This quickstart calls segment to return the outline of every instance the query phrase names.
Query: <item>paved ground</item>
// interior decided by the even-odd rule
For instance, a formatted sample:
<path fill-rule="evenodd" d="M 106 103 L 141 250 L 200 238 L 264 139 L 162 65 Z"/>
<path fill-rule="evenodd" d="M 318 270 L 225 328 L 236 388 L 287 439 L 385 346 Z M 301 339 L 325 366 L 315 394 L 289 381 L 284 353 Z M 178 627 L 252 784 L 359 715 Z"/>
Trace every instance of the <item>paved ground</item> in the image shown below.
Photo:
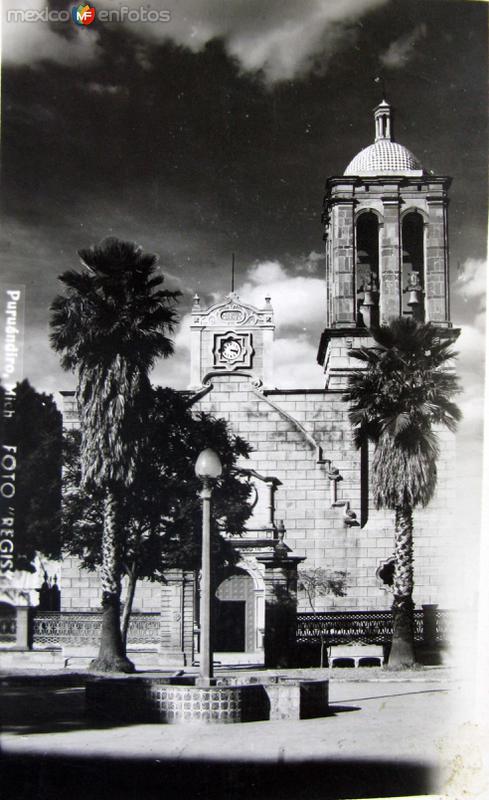
<path fill-rule="evenodd" d="M 448 785 L 457 787 L 467 756 L 459 745 L 465 717 L 466 688 L 459 681 L 449 679 L 445 669 L 407 675 L 382 673 L 379 680 L 374 671 L 335 670 L 330 683 L 331 717 L 293 722 L 262 722 L 220 726 L 99 725 L 84 716 L 84 691 L 76 675 L 68 676 L 72 685 L 61 685 L 59 679 L 34 676 L 4 682 L 2 690 L 2 775 L 12 788 L 9 796 L 19 800 L 47 800 L 93 798 L 108 800 L 113 796 L 137 800 L 177 797 L 188 800 L 220 797 L 309 800 L 334 798 L 389 797 L 437 792 Z M 489 797 L 485 794 L 466 795 L 465 790 L 458 797 Z"/>

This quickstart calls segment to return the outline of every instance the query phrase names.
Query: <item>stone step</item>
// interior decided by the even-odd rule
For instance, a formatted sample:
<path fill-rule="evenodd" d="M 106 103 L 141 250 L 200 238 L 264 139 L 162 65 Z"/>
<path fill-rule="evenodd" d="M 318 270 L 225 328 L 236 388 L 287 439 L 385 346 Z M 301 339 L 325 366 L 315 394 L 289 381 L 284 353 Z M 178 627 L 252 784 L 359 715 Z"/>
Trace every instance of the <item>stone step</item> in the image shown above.
<path fill-rule="evenodd" d="M 14 649 L 4 650 L 0 651 L 0 668 L 12 668 L 16 669 L 21 668 L 58 669 L 62 669 L 64 665 L 63 654 L 61 648 L 54 648 L 49 650 L 35 651 Z"/>

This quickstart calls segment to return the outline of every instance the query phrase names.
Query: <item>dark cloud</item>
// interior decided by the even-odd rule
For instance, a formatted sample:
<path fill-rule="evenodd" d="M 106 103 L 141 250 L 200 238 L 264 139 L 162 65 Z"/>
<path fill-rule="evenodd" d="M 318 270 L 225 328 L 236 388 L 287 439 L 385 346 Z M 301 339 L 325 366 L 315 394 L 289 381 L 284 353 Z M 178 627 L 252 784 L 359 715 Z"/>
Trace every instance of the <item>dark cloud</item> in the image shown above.
<path fill-rule="evenodd" d="M 427 35 L 427 27 L 425 23 L 421 23 L 412 30 L 390 43 L 386 51 L 380 55 L 380 61 L 385 67 L 394 69 L 405 67 L 416 54 L 416 45 Z"/>

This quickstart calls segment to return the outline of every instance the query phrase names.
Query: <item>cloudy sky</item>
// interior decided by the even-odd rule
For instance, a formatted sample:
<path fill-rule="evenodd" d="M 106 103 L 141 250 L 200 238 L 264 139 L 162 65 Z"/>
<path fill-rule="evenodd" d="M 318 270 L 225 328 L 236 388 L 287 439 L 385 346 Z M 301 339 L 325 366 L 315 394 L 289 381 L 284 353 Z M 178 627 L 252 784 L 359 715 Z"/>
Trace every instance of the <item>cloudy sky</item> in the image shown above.
<path fill-rule="evenodd" d="M 460 371 L 466 391 L 461 401 L 466 417 L 462 432 L 464 458 L 475 476 L 479 467 L 472 448 L 481 438 L 486 236 L 486 55 L 487 7 L 485 3 L 444 0 L 257 0 L 154 0 L 145 8 L 170 11 L 170 21 L 156 23 L 121 20 L 79 28 L 72 22 L 6 22 L 9 8 L 60 11 L 73 7 L 64 0 L 6 0 L 3 7 L 2 150 L 2 227 L 0 243 L 5 280 L 27 286 L 24 373 L 38 389 L 73 388 L 73 376 L 62 373 L 47 341 L 49 304 L 58 290 L 57 274 L 78 264 L 76 252 L 110 234 L 135 240 L 158 255 L 169 286 L 184 291 L 175 357 L 157 366 L 155 380 L 182 388 L 188 381 L 187 316 L 192 295 L 197 290 L 206 303 L 229 292 L 231 252 L 237 253 L 237 287 L 244 298 L 259 303 L 270 292 L 278 324 L 275 347 L 277 386 L 323 386 L 315 355 L 324 317 L 321 211 L 325 177 L 341 173 L 354 154 L 373 140 L 372 109 L 380 97 L 373 78 L 382 72 L 395 113 L 396 138 L 414 152 L 428 170 L 453 176 L 450 217 L 453 322 L 462 326 Z M 95 10 L 140 9 L 137 0 L 99 0 Z"/>

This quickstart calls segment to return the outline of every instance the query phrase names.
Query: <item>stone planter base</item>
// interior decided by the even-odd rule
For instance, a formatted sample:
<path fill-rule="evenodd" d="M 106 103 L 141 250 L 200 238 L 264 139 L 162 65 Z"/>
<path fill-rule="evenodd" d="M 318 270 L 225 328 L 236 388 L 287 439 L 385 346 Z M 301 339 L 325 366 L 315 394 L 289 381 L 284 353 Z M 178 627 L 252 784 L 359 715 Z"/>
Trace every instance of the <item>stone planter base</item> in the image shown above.
<path fill-rule="evenodd" d="M 268 720 L 289 720 L 322 716 L 328 713 L 328 680 L 311 681 L 297 679 L 277 678 L 262 682 L 234 683 L 232 678 L 210 688 L 193 685 L 194 678 L 178 678 L 178 684 L 168 678 L 135 676 L 120 678 L 96 678 L 86 684 L 86 704 L 88 714 L 95 717 L 123 722 L 149 722 L 173 724 L 188 723 L 235 723 Z"/>

